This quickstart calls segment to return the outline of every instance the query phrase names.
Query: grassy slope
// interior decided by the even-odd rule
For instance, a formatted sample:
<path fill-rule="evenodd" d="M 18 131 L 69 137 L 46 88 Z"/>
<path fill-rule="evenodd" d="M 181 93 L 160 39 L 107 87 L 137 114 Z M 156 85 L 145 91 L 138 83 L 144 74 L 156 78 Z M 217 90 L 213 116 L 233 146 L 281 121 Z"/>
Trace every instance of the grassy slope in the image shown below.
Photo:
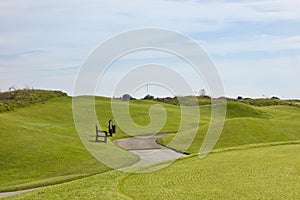
<path fill-rule="evenodd" d="M 134 122 L 138 125 L 144 126 L 148 125 L 151 121 L 149 114 L 149 109 L 158 102 L 148 101 L 134 100 L 130 102 L 129 107 L 131 116 Z M 177 132 L 180 121 L 180 107 L 172 105 L 166 104 L 161 104 L 165 109 L 167 113 L 168 117 L 164 127 L 161 131 L 161 133 Z M 97 97 L 96 100 L 96 109 L 99 122 L 102 127 L 107 127 L 108 119 L 111 118 L 113 119 L 112 114 L 110 108 L 111 104 L 110 99 L 103 98 Z M 117 125 L 117 133 L 113 139 L 117 139 L 127 137 L 122 130 L 121 131 Z M 125 104 L 125 102 L 116 101 L 119 104 Z M 152 133 L 147 133 L 150 134 Z"/>
<path fill-rule="evenodd" d="M 290 145 L 276 146 L 218 153 L 211 154 L 203 160 L 195 156 L 188 158 L 178 160 L 170 166 L 161 170 L 150 173 L 142 174 L 129 174 L 113 171 L 63 184 L 7 198 L 8 199 L 299 199 L 298 189 L 300 186 L 300 144 L 295 145 Z"/>
<path fill-rule="evenodd" d="M 67 97 L 62 97 L 49 100 L 46 104 L 37 104 L 30 107 L 19 109 L 13 112 L 0 113 L 0 136 L 1 140 L 0 153 L 1 160 L 0 165 L 1 180 L 0 181 L 0 190 L 11 190 L 51 184 L 68 180 L 91 174 L 108 170 L 109 169 L 100 164 L 84 149 L 76 133 L 73 121 L 71 109 L 71 98 Z"/>
<path fill-rule="evenodd" d="M 14 111 L 0 113 L 0 136 L 1 140 L 0 153 L 0 173 L 1 177 L 0 182 L 0 191 L 7 191 L 23 189 L 52 184 L 74 179 L 91 174 L 100 173 L 109 170 L 109 169 L 93 158 L 83 146 L 76 132 L 73 120 L 71 98 L 69 97 L 60 97 L 51 99 L 44 103 L 37 103 L 29 107 L 19 108 Z M 150 101 L 149 102 L 133 101 L 130 106 L 134 121 L 140 125 L 144 125 L 150 122 L 148 114 L 149 109 L 154 103 Z M 96 97 L 96 106 L 99 122 L 102 127 L 106 127 L 108 119 L 112 117 L 109 98 Z M 180 117 L 178 114 L 180 112 L 179 107 L 170 105 L 165 105 L 169 116 L 170 116 L 163 131 L 168 132 L 176 131 Z M 126 135 L 117 127 L 117 133 L 113 139 L 125 137 Z"/>
<path fill-rule="evenodd" d="M 13 112 L 0 113 L 0 136 L 2 143 L 0 147 L 0 171 L 1 175 L 0 186 L 0 190 L 11 190 L 51 184 L 77 178 L 85 175 L 109 170 L 94 159 L 83 147 L 76 133 L 73 122 L 71 106 L 71 98 L 67 97 L 62 97 L 49 100 L 46 104 L 38 104 L 30 107 L 19 109 Z M 239 103 L 229 103 L 228 118 L 224 131 L 220 140 L 216 147 L 219 148 L 237 146 L 245 144 L 269 142 L 293 140 L 299 140 L 299 125 L 300 109 L 295 107 L 282 106 L 258 108 Z M 134 121 L 140 125 L 144 125 L 150 122 L 148 114 L 149 109 L 155 102 L 147 101 L 132 101 L 130 109 Z M 168 115 L 168 120 L 162 132 L 176 132 L 180 121 L 180 107 L 166 104 L 161 104 L 166 108 Z M 107 120 L 112 117 L 110 109 L 110 100 L 105 98 L 96 98 L 96 106 L 99 122 L 104 128 L 107 124 Z M 198 152 L 203 138 L 203 134 L 209 121 L 209 106 L 203 106 L 201 109 L 201 124 L 199 134 L 189 150 L 189 152 Z M 117 133 L 113 139 L 125 137 L 126 135 L 118 128 Z M 167 142 L 172 138 L 165 138 L 163 142 Z M 190 107 L 190 109 L 198 109 L 195 107 Z"/>
<path fill-rule="evenodd" d="M 285 141 L 291 141 L 300 140 L 300 108 L 296 107 L 286 106 L 255 107 L 238 103 L 228 103 L 227 115 L 224 128 L 220 138 L 214 149 L 224 148 L 257 143 L 265 143 Z M 203 123 L 200 127 L 193 143 L 187 151 L 189 153 L 198 153 L 202 143 L 208 127 L 208 123 Z M 174 135 L 169 136 L 161 139 L 158 141 L 166 146 L 173 139 Z M 175 146 L 170 146 L 172 147 L 181 150 L 180 143 Z M 207 107 L 201 107 L 201 110 L 207 110 Z M 190 134 L 189 129 L 184 134 L 189 135 Z"/>

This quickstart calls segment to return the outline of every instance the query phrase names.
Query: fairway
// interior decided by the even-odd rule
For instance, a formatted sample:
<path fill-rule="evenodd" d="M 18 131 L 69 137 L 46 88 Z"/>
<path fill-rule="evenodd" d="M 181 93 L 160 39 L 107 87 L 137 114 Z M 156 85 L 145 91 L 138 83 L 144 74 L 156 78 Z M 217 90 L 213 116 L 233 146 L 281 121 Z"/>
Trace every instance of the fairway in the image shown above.
<path fill-rule="evenodd" d="M 24 107 L 0 113 L 0 136 L 2 143 L 0 147 L 0 171 L 1 175 L 0 186 L 0 191 L 4 192 L 59 184 L 63 184 L 8 198 L 10 199 L 74 199 L 78 198 L 97 199 L 157 199 L 197 199 L 202 198 L 225 199 L 237 199 L 241 198 L 250 199 L 276 199 L 285 196 L 292 199 L 298 195 L 295 191 L 299 178 L 300 107 L 294 106 L 281 105 L 257 107 L 238 102 L 228 102 L 227 114 L 223 131 L 221 136 L 213 151 L 219 153 L 213 153 L 203 160 L 195 156 L 179 160 L 167 168 L 147 174 L 127 174 L 110 169 L 90 155 L 81 142 L 76 130 L 72 114 L 72 98 L 65 96 L 51 98 L 43 103 L 38 102 Z M 149 110 L 155 104 L 161 105 L 166 111 L 167 119 L 160 133 L 169 135 L 158 139 L 160 143 L 167 146 L 176 133 L 181 122 L 180 114 L 182 109 L 178 106 L 159 102 L 142 100 L 133 100 L 129 102 L 130 113 L 133 121 L 139 125 L 144 126 L 150 123 Z M 181 134 L 188 137 L 192 128 L 199 127 L 198 132 L 193 142 L 186 152 L 192 154 L 198 153 L 210 121 L 210 105 L 190 106 L 184 109 L 199 109 L 201 113 L 199 125 L 185 122 L 186 129 Z M 113 118 L 110 98 L 96 97 L 95 102 L 100 127 L 106 127 L 108 119 Z M 117 124 L 117 134 L 109 139 L 113 141 L 128 137 Z M 129 153 L 124 166 L 130 165 L 141 160 L 135 155 Z M 88 136 L 94 141 L 94 125 Z M 180 142 L 171 148 L 182 150 Z M 114 100 L 120 106 L 126 102 Z M 105 143 L 98 143 L 99 147 L 105 147 Z"/>
<path fill-rule="evenodd" d="M 161 170 L 145 174 L 127 174 L 116 171 L 112 171 L 64 184 L 8 198 L 6 199 L 96 199 L 299 199 L 300 175 L 300 144 L 294 145 L 285 145 L 234 151 L 217 153 L 211 154 L 204 159 L 200 159 L 196 156 L 178 160 L 170 166 Z"/>

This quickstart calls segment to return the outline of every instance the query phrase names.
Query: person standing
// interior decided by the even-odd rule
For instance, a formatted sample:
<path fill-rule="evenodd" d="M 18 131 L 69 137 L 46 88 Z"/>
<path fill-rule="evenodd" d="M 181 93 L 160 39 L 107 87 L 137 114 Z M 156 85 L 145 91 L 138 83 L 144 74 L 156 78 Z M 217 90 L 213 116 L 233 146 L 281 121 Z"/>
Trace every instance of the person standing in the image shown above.
<path fill-rule="evenodd" d="M 109 123 L 109 128 L 108 126 L 109 129 L 109 133 L 111 137 L 113 133 L 113 121 L 110 119 L 108 123 Z"/>

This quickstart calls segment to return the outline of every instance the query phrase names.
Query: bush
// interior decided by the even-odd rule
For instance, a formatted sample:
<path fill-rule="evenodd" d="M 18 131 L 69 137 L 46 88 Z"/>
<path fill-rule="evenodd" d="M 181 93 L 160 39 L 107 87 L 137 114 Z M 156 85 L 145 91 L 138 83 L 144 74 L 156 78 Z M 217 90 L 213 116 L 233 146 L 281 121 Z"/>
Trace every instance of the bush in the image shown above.
<path fill-rule="evenodd" d="M 298 107 L 300 106 L 295 103 L 291 101 L 287 100 L 282 100 L 274 98 L 272 100 L 272 98 L 270 99 L 245 99 L 242 101 L 241 102 L 251 105 L 256 106 L 261 106 L 259 107 L 266 106 L 270 106 L 283 105 L 294 106 Z"/>
<path fill-rule="evenodd" d="M 280 98 L 274 96 L 270 99 L 276 100 L 280 100 Z"/>

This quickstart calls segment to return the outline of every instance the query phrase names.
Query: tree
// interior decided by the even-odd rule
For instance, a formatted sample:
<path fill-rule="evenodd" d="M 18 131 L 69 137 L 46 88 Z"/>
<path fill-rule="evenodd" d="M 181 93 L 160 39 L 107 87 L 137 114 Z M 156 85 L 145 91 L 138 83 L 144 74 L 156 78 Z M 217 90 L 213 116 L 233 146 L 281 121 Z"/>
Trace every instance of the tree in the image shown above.
<path fill-rule="evenodd" d="M 128 94 L 124 94 L 122 97 L 123 102 L 124 101 L 128 101 L 132 99 L 132 97 Z"/>
<path fill-rule="evenodd" d="M 276 100 L 280 100 L 280 98 L 278 97 L 274 96 L 270 99 Z"/>
<path fill-rule="evenodd" d="M 153 96 L 149 94 L 147 95 L 142 99 L 145 100 L 154 100 L 154 96 Z"/>
<path fill-rule="evenodd" d="M 205 96 L 206 94 L 206 93 L 205 89 L 200 89 L 199 92 L 200 97 L 201 96 Z"/>
<path fill-rule="evenodd" d="M 16 86 L 11 86 L 9 89 L 10 99 L 12 99 L 16 98 L 18 91 L 15 87 Z"/>

